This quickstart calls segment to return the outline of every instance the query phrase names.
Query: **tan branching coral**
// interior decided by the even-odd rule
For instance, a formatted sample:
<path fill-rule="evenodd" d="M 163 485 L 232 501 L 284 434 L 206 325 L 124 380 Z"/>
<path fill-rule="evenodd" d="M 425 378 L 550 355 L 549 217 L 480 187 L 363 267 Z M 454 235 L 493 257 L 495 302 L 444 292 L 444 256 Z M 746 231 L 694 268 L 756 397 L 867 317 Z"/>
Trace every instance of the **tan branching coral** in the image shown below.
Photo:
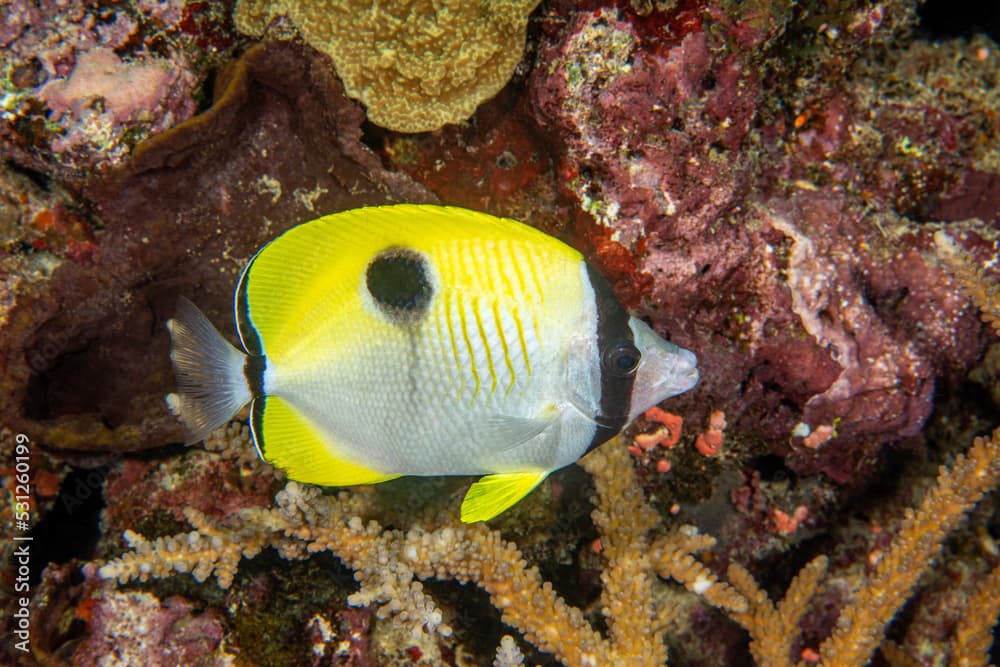
<path fill-rule="evenodd" d="M 993 643 L 993 629 L 1000 611 L 1000 566 L 993 568 L 984 581 L 980 590 L 969 602 L 955 630 L 952 645 L 952 655 L 949 663 L 950 667 L 974 667 L 988 664 L 990 649 Z"/>
<path fill-rule="evenodd" d="M 965 455 L 960 455 L 950 467 L 942 467 L 935 486 L 915 510 L 907 510 L 904 522 L 872 574 L 840 616 L 833 634 L 820 648 L 823 664 L 833 667 L 846 667 L 866 664 L 881 641 L 885 627 L 911 594 L 920 576 L 928 569 L 939 552 L 944 537 L 953 530 L 984 494 L 1000 484 L 1000 428 L 989 438 L 975 438 L 973 445 Z"/>
<path fill-rule="evenodd" d="M 828 562 L 826 557 L 821 556 L 814 559 L 801 569 L 789 586 L 783 599 L 776 605 L 772 603 L 747 570 L 738 564 L 732 564 L 728 571 L 728 577 L 732 585 L 745 596 L 749 604 L 748 612 L 731 615 L 734 619 L 746 628 L 751 637 L 750 650 L 757 664 L 778 667 L 790 667 L 794 663 L 790 654 L 792 640 L 798 636 L 801 621 L 827 570 Z"/>
<path fill-rule="evenodd" d="M 433 2 L 429 0 L 397 0 L 393 2 L 362 2 L 355 0 L 240 0 L 233 16 L 238 30 L 253 36 L 261 36 L 275 17 L 286 14 L 308 44 L 330 56 L 349 96 L 366 104 L 370 121 L 387 128 L 405 132 L 428 131 L 469 118 L 479 104 L 495 95 L 511 77 L 523 51 L 528 16 L 539 0 L 508 0 L 464 2 Z"/>
<path fill-rule="evenodd" d="M 907 653 L 895 642 L 889 640 L 884 642 L 880 650 L 880 653 L 890 667 L 922 667 L 922 663 Z M 984 662 L 972 664 L 986 665 L 988 663 Z M 968 667 L 972 667 L 971 663 Z"/>
<path fill-rule="evenodd" d="M 1000 284 L 988 278 L 982 268 L 976 265 L 972 258 L 956 245 L 954 241 L 945 233 L 939 230 L 934 237 L 938 257 L 980 310 L 982 320 L 992 326 L 996 334 L 1000 337 Z"/>
<path fill-rule="evenodd" d="M 654 575 L 674 579 L 745 627 L 751 635 L 751 651 L 758 665 L 802 665 L 791 654 L 803 616 L 826 574 L 827 558 L 818 556 L 798 572 L 780 603 L 773 603 L 744 567 L 731 565 L 726 583 L 692 555 L 713 546 L 715 540 L 686 526 L 653 539 L 660 522 L 636 484 L 626 449 L 617 441 L 593 452 L 581 462 L 594 478 L 597 491 L 594 521 L 599 530 L 605 566 L 600 607 L 607 620 L 607 639 L 587 623 L 581 610 L 568 605 L 523 557 L 517 546 L 483 524 L 465 525 L 449 514 L 421 516 L 408 531 L 388 529 L 370 517 L 378 513 L 373 491 L 361 488 L 325 496 L 319 489 L 290 482 L 276 497 L 275 508 L 246 508 L 232 525 L 215 525 L 199 512 L 189 509 L 185 514 L 194 531 L 150 541 L 129 530 L 124 537 L 134 550 L 101 566 L 100 576 L 125 582 L 188 572 L 201 582 L 213 574 L 221 587 L 230 587 L 241 558 L 252 558 L 266 546 L 273 547 L 286 559 L 301 559 L 326 550 L 353 569 L 362 589 L 349 598 L 352 605 L 377 605 L 381 619 L 391 617 L 418 633 L 431 631 L 447 637 L 452 633 L 433 599 L 424 592 L 420 579 L 435 578 L 475 584 L 485 590 L 507 624 L 520 629 L 526 640 L 570 666 L 603 664 L 662 665 L 667 661 L 663 632 L 672 625 L 672 608 L 653 593 L 665 584 Z M 879 565 L 842 612 L 835 632 L 818 648 L 822 665 L 837 667 L 865 666 L 882 639 L 887 624 L 909 596 L 921 574 L 930 568 L 944 538 L 980 498 L 1000 482 L 1000 428 L 989 438 L 977 438 L 967 454 L 941 470 L 936 486 L 916 509 L 910 511 Z M 988 640 L 996 602 L 992 602 L 958 628 L 955 641 L 969 646 L 969 651 L 956 653 L 956 665 L 979 665 L 984 652 L 975 648 Z M 998 576 L 994 571 L 986 587 L 995 592 Z"/>
<path fill-rule="evenodd" d="M 936 484 L 917 508 L 909 510 L 888 551 L 839 617 L 834 633 L 819 647 L 820 664 L 826 667 L 858 667 L 866 664 L 882 642 L 886 626 L 910 596 L 922 574 L 930 569 L 946 535 L 953 530 L 984 494 L 1000 485 L 1000 428 L 989 438 L 976 438 L 968 453 L 958 456 L 950 467 L 942 467 Z M 656 544 L 654 560 L 661 575 L 674 578 L 740 623 L 751 634 L 751 651 L 757 664 L 778 667 L 805 666 L 805 662 L 794 659 L 791 652 L 803 617 L 826 574 L 828 560 L 823 555 L 812 560 L 795 576 L 781 602 L 775 605 L 743 566 L 732 564 L 728 571 L 729 584 L 722 582 L 690 554 L 710 547 L 715 541 L 704 536 L 678 534 Z M 985 652 L 974 650 L 973 637 L 989 638 L 997 610 L 984 602 L 982 612 L 969 616 L 968 625 L 956 631 L 956 642 L 970 644 L 973 657 L 959 665 L 986 665 Z M 986 583 L 996 589 L 998 576 L 994 571 Z"/>
<path fill-rule="evenodd" d="M 379 615 L 409 624 L 414 632 L 435 631 L 447 637 L 451 632 L 432 599 L 425 595 L 418 580 L 432 577 L 475 583 L 486 591 L 505 622 L 517 628 L 539 649 L 553 653 L 567 665 L 595 665 L 611 656 L 623 656 L 636 665 L 662 665 L 665 655 L 660 634 L 649 635 L 645 622 L 654 615 L 648 561 L 633 550 L 657 521 L 632 478 L 631 463 L 623 446 L 606 447 L 596 471 L 603 480 L 598 498 L 609 543 L 620 545 L 611 549 L 608 580 L 616 580 L 602 599 L 613 637 L 607 641 L 585 621 L 582 611 L 567 604 L 541 576 L 537 568 L 526 563 L 517 547 L 483 524 L 464 525 L 451 515 L 425 517 L 409 531 L 389 530 L 367 517 L 373 513 L 372 494 L 362 488 L 324 496 L 319 489 L 290 482 L 277 496 L 275 509 L 243 509 L 234 527 L 211 525 L 202 514 L 189 510 L 185 514 L 195 531 L 151 542 L 129 530 L 124 537 L 134 550 L 100 567 L 100 576 L 125 582 L 190 572 L 199 582 L 214 574 L 221 588 L 230 586 L 240 559 L 254 557 L 264 545 L 274 547 L 286 559 L 300 559 L 325 550 L 334 554 L 354 570 L 362 589 L 350 598 L 351 604 L 379 604 Z M 627 485 L 635 490 L 623 498 L 608 493 Z M 637 527 L 630 517 L 634 513 L 646 515 L 646 527 Z M 648 610 L 638 620 L 627 618 L 639 609 Z M 640 583 L 627 580 L 633 573 Z"/>
<path fill-rule="evenodd" d="M 497 649 L 496 658 L 493 663 L 494 667 L 518 667 L 524 664 L 524 657 L 519 648 L 512 637 L 508 635 L 504 635 Z"/>
<path fill-rule="evenodd" d="M 652 577 L 649 534 L 659 523 L 659 517 L 646 503 L 641 490 L 635 482 L 631 461 L 621 446 L 597 448 L 580 463 L 593 476 L 597 494 L 597 507 L 591 515 L 601 535 L 602 552 L 606 565 L 601 575 L 602 587 L 601 601 L 604 615 L 607 619 L 610 641 L 618 658 L 610 664 L 660 665 L 667 659 L 661 633 L 648 636 L 656 616 L 652 595 Z"/>
<path fill-rule="evenodd" d="M 730 585 L 722 581 L 706 566 L 695 558 L 694 555 L 712 548 L 716 542 L 715 538 L 708 535 L 699 534 L 692 526 L 682 526 L 681 528 L 658 540 L 652 550 L 654 564 L 657 572 L 661 577 L 673 579 L 682 584 L 691 592 L 702 597 L 711 604 L 731 614 L 744 614 L 748 609 L 748 602 L 743 595 Z M 665 615 L 660 617 L 663 625 L 669 625 L 669 620 Z"/>

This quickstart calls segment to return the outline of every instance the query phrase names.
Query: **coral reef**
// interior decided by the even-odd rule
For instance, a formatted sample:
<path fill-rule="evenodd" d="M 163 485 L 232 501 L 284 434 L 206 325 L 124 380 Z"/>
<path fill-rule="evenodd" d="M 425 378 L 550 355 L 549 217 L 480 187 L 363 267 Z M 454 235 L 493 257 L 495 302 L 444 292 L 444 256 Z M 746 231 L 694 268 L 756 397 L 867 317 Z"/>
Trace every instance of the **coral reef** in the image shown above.
<path fill-rule="evenodd" d="M 13 610 L 30 610 L 29 652 L 5 644 L 0 662 L 20 664 L 177 664 L 346 665 L 587 664 L 590 655 L 632 664 L 733 665 L 983 665 L 993 662 L 999 559 L 996 487 L 1000 222 L 1000 46 L 974 26 L 939 33 L 919 0 L 861 2 L 693 0 L 490 3 L 493 13 L 475 13 L 480 3 L 327 3 L 329 7 L 385 8 L 371 33 L 291 2 L 10 0 L 0 30 L 0 416 L 0 481 L 14 502 L 0 507 L 5 526 L 26 522 L 34 539 L 30 566 L 19 563 L 19 543 L 3 540 L 0 635 L 21 630 Z M 625 437 L 552 477 L 515 510 L 486 526 L 458 526 L 454 514 L 466 480 L 403 480 L 342 493 L 292 485 L 258 459 L 240 422 L 189 449 L 161 398 L 171 387 L 164 323 L 180 293 L 194 300 L 219 324 L 229 323 L 233 285 L 245 260 L 260 244 L 297 222 L 347 207 L 396 201 L 454 203 L 524 220 L 577 246 L 610 277 L 619 296 L 661 333 L 698 353 L 702 380 L 697 390 L 641 417 Z M 354 50 L 365 36 L 381 58 Z M 386 27 L 406 14 L 411 30 Z"/>
<path fill-rule="evenodd" d="M 308 44 L 331 56 L 348 96 L 365 104 L 369 120 L 381 126 L 403 132 L 429 131 L 468 119 L 481 102 L 494 96 L 509 80 L 522 56 L 529 13 L 539 0 L 515 0 L 442 3 L 427 0 L 374 3 L 339 0 L 320 2 L 304 0 L 239 0 L 234 16 L 238 30 L 260 38 L 274 17 L 286 14 Z"/>
<path fill-rule="evenodd" d="M 522 632 L 526 640 L 568 665 L 627 664 L 658 666 L 667 661 L 662 629 L 671 626 L 676 609 L 654 591 L 653 572 L 684 584 L 688 590 L 727 612 L 751 633 L 751 651 L 758 665 L 792 665 L 791 650 L 808 607 L 828 569 L 827 557 L 812 559 L 792 581 L 783 600 L 776 607 L 743 566 L 730 564 L 727 584 L 690 555 L 714 546 L 714 540 L 685 528 L 650 540 L 660 521 L 632 477 L 630 460 L 618 439 L 592 452 L 581 463 L 594 477 L 597 495 L 593 518 L 601 536 L 603 568 L 600 607 L 608 627 L 607 640 L 594 633 L 579 610 L 568 606 L 524 559 L 516 546 L 482 524 L 462 525 L 453 512 L 421 516 L 408 531 L 387 529 L 372 517 L 380 511 L 371 493 L 348 492 L 323 497 L 318 490 L 292 482 L 276 495 L 276 509 L 246 508 L 233 525 L 215 525 L 193 508 L 184 512 L 194 530 L 185 534 L 158 538 L 153 544 L 130 530 L 124 536 L 132 551 L 100 567 L 98 576 L 121 583 L 190 572 L 199 583 L 214 575 L 222 589 L 230 588 L 241 559 L 256 557 L 266 545 L 275 548 L 285 559 L 300 559 L 327 550 L 351 567 L 362 588 L 347 600 L 357 606 L 379 605 L 379 617 L 394 616 L 417 636 L 423 632 L 453 635 L 441 612 L 414 578 L 456 579 L 462 583 L 474 583 L 486 590 L 506 623 Z M 936 487 L 906 516 L 885 553 L 839 615 L 837 626 L 815 653 L 823 665 L 847 667 L 866 664 L 883 639 L 886 626 L 912 592 L 917 580 L 931 565 L 944 540 L 982 496 L 1000 483 L 1000 432 L 989 438 L 977 438 L 968 453 L 940 472 Z M 996 619 L 988 613 L 969 619 L 954 641 L 975 655 L 976 649 L 962 638 L 983 633 Z"/>

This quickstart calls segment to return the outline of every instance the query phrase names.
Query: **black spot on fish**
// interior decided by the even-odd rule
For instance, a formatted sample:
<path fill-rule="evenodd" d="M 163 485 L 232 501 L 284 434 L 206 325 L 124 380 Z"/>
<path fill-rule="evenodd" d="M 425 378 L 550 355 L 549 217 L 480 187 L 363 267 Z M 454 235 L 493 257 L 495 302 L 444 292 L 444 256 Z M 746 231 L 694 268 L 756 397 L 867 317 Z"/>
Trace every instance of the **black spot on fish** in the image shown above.
<path fill-rule="evenodd" d="M 382 311 L 394 319 L 409 320 L 424 313 L 428 307 L 433 295 L 433 289 L 428 275 L 426 259 L 415 251 L 403 248 L 389 248 L 378 254 L 368 266 L 366 273 L 366 285 L 369 292 Z"/>

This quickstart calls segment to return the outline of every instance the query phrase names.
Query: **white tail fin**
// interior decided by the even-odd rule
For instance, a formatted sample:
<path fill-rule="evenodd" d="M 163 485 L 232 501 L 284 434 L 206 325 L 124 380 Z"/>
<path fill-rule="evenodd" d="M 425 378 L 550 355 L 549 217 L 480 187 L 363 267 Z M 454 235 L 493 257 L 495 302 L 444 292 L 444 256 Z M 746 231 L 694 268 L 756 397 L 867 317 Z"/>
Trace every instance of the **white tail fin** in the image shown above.
<path fill-rule="evenodd" d="M 252 398 L 244 373 L 245 355 L 230 344 L 193 303 L 184 297 L 179 297 L 175 317 L 166 323 L 171 336 L 171 358 L 175 373 L 177 393 L 168 394 L 166 400 L 169 408 L 186 426 L 190 435 L 188 445 L 202 440 L 214 430 L 225 423 Z"/>

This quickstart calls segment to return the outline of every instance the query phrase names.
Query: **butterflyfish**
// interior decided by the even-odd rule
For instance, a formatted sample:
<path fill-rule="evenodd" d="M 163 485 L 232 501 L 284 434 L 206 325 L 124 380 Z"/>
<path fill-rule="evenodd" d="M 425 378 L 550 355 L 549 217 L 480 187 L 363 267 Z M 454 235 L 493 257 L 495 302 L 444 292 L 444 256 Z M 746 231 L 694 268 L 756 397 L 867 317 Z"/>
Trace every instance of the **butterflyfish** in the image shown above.
<path fill-rule="evenodd" d="M 519 501 L 549 475 L 614 436 L 646 409 L 695 386 L 698 377 L 695 354 L 661 339 L 647 324 L 626 312 L 607 283 L 574 248 L 526 224 L 460 208 L 425 205 L 394 205 L 355 209 L 322 217 L 287 230 L 260 249 L 244 268 L 234 294 L 235 321 L 241 350 L 231 345 L 192 303 L 182 298 L 168 326 L 177 391 L 167 396 L 168 405 L 186 426 L 192 443 L 202 439 L 250 403 L 250 429 L 259 455 L 297 481 L 326 486 L 373 484 L 402 476 L 483 475 L 466 493 L 460 510 L 463 522 L 489 520 Z"/>

